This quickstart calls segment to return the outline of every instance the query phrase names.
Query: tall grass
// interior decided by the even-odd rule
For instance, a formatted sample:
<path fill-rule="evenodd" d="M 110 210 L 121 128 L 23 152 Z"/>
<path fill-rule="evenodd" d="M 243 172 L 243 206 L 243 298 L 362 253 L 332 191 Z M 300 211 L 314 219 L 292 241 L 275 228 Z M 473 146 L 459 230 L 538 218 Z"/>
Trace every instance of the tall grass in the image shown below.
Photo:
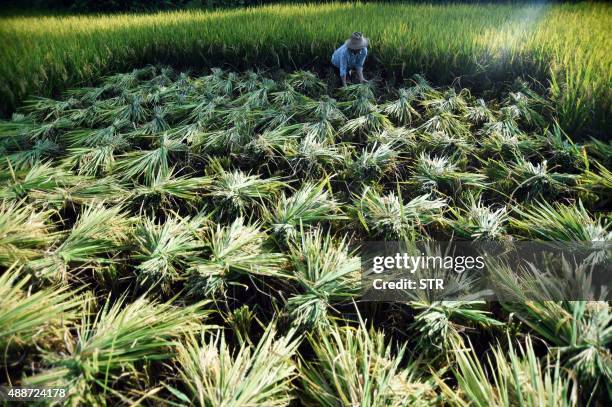
<path fill-rule="evenodd" d="M 608 29 L 612 22 L 612 7 L 604 4 L 585 4 L 543 5 L 507 4 L 501 5 L 358 4 L 278 5 L 236 10 L 208 11 L 181 11 L 146 14 L 28 17 L 0 17 L 0 96 L 2 113 L 8 114 L 29 94 L 51 95 L 68 86 L 91 82 L 109 72 L 129 69 L 137 65 L 156 62 L 199 68 L 228 64 L 238 69 L 260 66 L 289 69 L 301 67 L 328 67 L 331 53 L 353 29 L 363 31 L 372 40 L 367 68 L 381 68 L 387 76 L 408 77 L 415 73 L 423 73 L 436 83 L 448 82 L 461 75 L 461 82 L 486 87 L 521 75 L 536 78 L 551 90 L 565 129 L 576 131 L 591 127 L 606 131 L 609 125 L 605 120 L 611 111 L 609 83 L 612 79 L 612 59 L 607 51 L 612 45 Z"/>

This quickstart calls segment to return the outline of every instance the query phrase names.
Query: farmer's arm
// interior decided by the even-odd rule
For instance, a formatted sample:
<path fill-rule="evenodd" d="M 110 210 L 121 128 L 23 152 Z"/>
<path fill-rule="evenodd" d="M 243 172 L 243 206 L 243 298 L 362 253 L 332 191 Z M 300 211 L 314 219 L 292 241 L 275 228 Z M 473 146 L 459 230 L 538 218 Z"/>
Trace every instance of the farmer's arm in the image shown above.
<path fill-rule="evenodd" d="M 356 68 L 357 76 L 358 76 L 358 80 L 362 83 L 366 82 L 366 81 L 363 75 L 363 69 L 361 68 Z"/>
<path fill-rule="evenodd" d="M 355 69 L 357 73 L 358 78 L 361 83 L 365 82 L 365 79 L 363 75 L 363 67 L 367 54 L 367 48 L 364 48 L 360 54 L 359 57 L 356 62 L 356 67 Z"/>
<path fill-rule="evenodd" d="M 339 72 L 343 87 L 344 86 L 346 86 L 347 78 L 347 62 L 348 62 L 346 57 L 341 57 L 339 63 Z"/>

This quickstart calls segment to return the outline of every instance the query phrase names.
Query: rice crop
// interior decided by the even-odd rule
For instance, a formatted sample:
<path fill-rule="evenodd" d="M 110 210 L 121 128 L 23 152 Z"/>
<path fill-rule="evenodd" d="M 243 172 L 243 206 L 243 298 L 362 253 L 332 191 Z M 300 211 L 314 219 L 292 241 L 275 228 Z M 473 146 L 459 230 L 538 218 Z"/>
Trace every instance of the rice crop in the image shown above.
<path fill-rule="evenodd" d="M 549 94 L 557 112 L 561 127 L 571 134 L 609 133 L 611 68 L 609 27 L 612 23 L 612 8 L 604 3 L 585 2 L 577 4 L 516 3 L 512 4 L 323 4 L 275 5 L 237 10 L 164 12 L 148 14 L 30 16 L 0 16 L 0 79 L 0 107 L 5 115 L 12 113 L 28 95 L 58 96 L 60 91 L 76 85 L 92 85 L 101 75 L 128 70 L 151 62 L 198 69 L 223 65 L 236 70 L 261 68 L 304 69 L 327 69 L 332 51 L 354 30 L 362 31 L 372 40 L 366 69 L 401 82 L 416 73 L 423 74 L 435 84 L 447 84 L 456 79 L 473 90 L 498 89 L 500 83 L 511 82 L 518 76 L 537 80 Z M 387 106 L 388 111 L 406 120 L 411 114 L 402 107 L 404 101 L 394 106 Z"/>
<path fill-rule="evenodd" d="M 59 99 L 32 97 L 8 120 L 0 121 L 0 335 L 4 382 L 25 385 L 67 386 L 70 405 L 140 404 L 163 405 L 486 405 L 582 405 L 609 400 L 612 380 L 610 315 L 608 302 L 528 300 L 529 281 L 516 281 L 511 271 L 499 270 L 499 281 L 518 301 L 502 304 L 469 299 L 448 301 L 416 297 L 406 302 L 374 305 L 360 302 L 360 243 L 369 240 L 476 240 L 500 242 L 534 240 L 611 242 L 609 143 L 597 140 L 576 141 L 561 129 L 553 103 L 521 80 L 511 84 L 506 94 L 490 99 L 474 97 L 467 88 L 434 86 L 418 74 L 397 90 L 370 82 L 334 89 L 312 72 L 241 72 L 218 69 L 197 76 L 159 65 L 146 67 L 107 76 L 97 86 L 68 89 Z"/>

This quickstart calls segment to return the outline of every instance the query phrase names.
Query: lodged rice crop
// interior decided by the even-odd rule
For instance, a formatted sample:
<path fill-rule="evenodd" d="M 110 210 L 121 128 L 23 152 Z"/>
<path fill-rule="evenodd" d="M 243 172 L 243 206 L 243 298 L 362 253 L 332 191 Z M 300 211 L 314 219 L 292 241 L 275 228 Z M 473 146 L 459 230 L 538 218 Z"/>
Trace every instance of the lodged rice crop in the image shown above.
<path fill-rule="evenodd" d="M 497 88 L 500 82 L 511 82 L 517 77 L 536 79 L 549 92 L 562 128 L 572 134 L 609 133 L 611 68 L 609 28 L 612 22 L 610 5 L 587 2 L 578 4 L 517 3 L 513 4 L 324 4 L 276 5 L 238 10 L 204 11 L 181 11 L 150 14 L 29 16 L 0 16 L 0 96 L 2 113 L 9 114 L 29 95 L 57 96 L 61 90 L 81 84 L 90 85 L 102 75 L 127 70 L 150 63 L 170 64 L 178 67 L 209 68 L 225 64 L 233 69 L 282 68 L 288 71 L 329 67 L 330 53 L 354 30 L 363 31 L 371 40 L 370 55 L 366 68 L 401 81 L 417 73 L 424 74 L 435 84 L 447 84 L 459 77 L 463 86 L 478 87 L 482 90 Z"/>
<path fill-rule="evenodd" d="M 0 333 L 5 379 L 14 384 L 68 387 L 70 404 L 277 405 L 499 405 L 581 405 L 610 398 L 611 372 L 609 303 L 605 302 L 567 301 L 492 303 L 470 299 L 447 301 L 423 298 L 375 307 L 360 303 L 360 241 L 429 239 L 611 241 L 609 145 L 601 141 L 576 142 L 559 127 L 556 105 L 520 80 L 510 85 L 499 98 L 484 100 L 459 87 L 439 88 L 417 74 L 400 89 L 382 88 L 371 82 L 334 89 L 311 72 L 274 73 L 274 79 L 259 72 L 212 71 L 200 77 L 152 66 L 106 77 L 98 86 L 69 89 L 60 99 L 32 98 L 0 127 Z M 521 297 L 522 283 L 509 277 L 499 282 Z"/>

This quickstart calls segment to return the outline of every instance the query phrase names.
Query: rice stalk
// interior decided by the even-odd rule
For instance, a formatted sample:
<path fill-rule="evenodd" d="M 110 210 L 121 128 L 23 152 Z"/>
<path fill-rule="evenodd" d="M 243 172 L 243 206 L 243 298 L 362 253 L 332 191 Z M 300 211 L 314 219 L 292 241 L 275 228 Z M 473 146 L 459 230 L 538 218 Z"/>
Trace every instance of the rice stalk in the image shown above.
<path fill-rule="evenodd" d="M 265 215 L 265 217 L 272 228 L 273 233 L 279 237 L 281 241 L 293 239 L 302 226 L 312 226 L 319 222 L 327 222 L 345 219 L 339 204 L 331 195 L 329 191 L 325 190 L 325 183 L 323 182 L 318 184 L 306 183 L 289 197 L 284 192 L 279 199 L 268 211 Z"/>
<path fill-rule="evenodd" d="M 442 199 L 431 199 L 429 194 L 419 196 L 405 203 L 395 193 L 391 192 L 385 195 L 381 195 L 371 188 L 367 188 L 354 204 L 359 218 L 366 230 L 373 235 L 390 240 L 413 240 L 421 236 L 424 231 L 424 227 L 441 220 L 442 213 L 446 206 L 446 202 Z"/>
<path fill-rule="evenodd" d="M 295 279 L 294 283 L 298 288 L 298 292 L 290 297 L 287 304 L 290 319 L 295 326 L 311 326 L 326 323 L 328 310 L 333 308 L 335 304 L 345 302 L 352 298 L 358 293 L 361 264 L 359 259 L 354 252 L 349 250 L 347 238 L 337 240 L 318 229 L 302 234 L 300 243 L 291 243 L 289 249 L 290 254 L 289 258 L 292 270 L 291 274 Z"/>
<path fill-rule="evenodd" d="M 285 261 L 284 255 L 269 251 L 264 245 L 267 234 L 259 229 L 258 225 L 245 225 L 243 218 L 238 217 L 231 225 L 224 227 L 218 225 L 207 230 L 202 238 L 206 257 L 195 259 L 191 262 L 188 285 L 192 294 L 196 296 L 226 296 L 228 287 L 240 285 L 244 279 L 268 276 L 275 277 L 282 275 L 281 268 Z"/>
<path fill-rule="evenodd" d="M 572 379 L 566 377 L 561 369 L 558 356 L 550 355 L 542 362 L 536 357 L 531 338 L 528 337 L 524 347 L 519 344 L 518 351 L 511 343 L 509 352 L 499 346 L 494 348 L 492 357 L 488 355 L 486 364 L 480 361 L 473 348 L 466 348 L 455 347 L 455 356 L 458 366 L 453 370 L 461 392 L 459 396 L 446 386 L 442 386 L 445 392 L 458 405 L 466 405 L 487 406 L 493 404 L 501 406 L 526 405 L 540 405 L 573 406 L 578 405 L 577 388 Z"/>
<path fill-rule="evenodd" d="M 53 213 L 50 209 L 40 211 L 31 205 L 3 200 L 0 204 L 0 266 L 8 267 L 15 263 L 24 264 L 31 260 L 42 256 L 46 247 L 52 243 L 56 237 L 51 218 Z"/>
<path fill-rule="evenodd" d="M 31 286 L 34 281 L 30 275 L 21 275 L 21 268 L 9 267 L 0 277 L 0 348 L 4 355 L 11 354 L 14 348 L 21 346 L 31 346 L 37 344 L 46 347 L 61 337 L 55 332 L 65 326 L 69 326 L 77 319 L 79 311 L 84 304 L 84 298 L 67 287 L 47 287 L 43 289 L 33 291 Z"/>
<path fill-rule="evenodd" d="M 201 323 L 209 313 L 204 309 L 205 303 L 199 303 L 188 306 L 177 306 L 173 304 L 151 301 L 142 297 L 131 303 L 127 303 L 124 297 L 115 302 L 107 300 L 98 314 L 86 309 L 74 335 L 66 335 L 62 353 L 48 352 L 43 353 L 44 370 L 23 380 L 24 385 L 65 387 L 69 389 L 66 402 L 74 405 L 103 403 L 106 397 L 119 394 L 117 384 L 126 385 L 124 378 L 129 372 L 128 386 L 135 386 L 144 379 L 141 373 L 143 366 L 158 361 L 172 358 L 175 354 L 180 338 L 201 330 Z M 125 397 L 130 393 L 123 390 Z"/>
<path fill-rule="evenodd" d="M 402 361 L 406 351 L 405 344 L 393 353 L 391 345 L 386 343 L 385 338 L 382 332 L 367 329 L 362 319 L 358 327 L 342 326 L 334 323 L 307 336 L 317 358 L 312 362 L 301 361 L 299 368 L 301 387 L 301 398 L 309 405 L 315 405 L 408 406 L 419 406 L 434 405 L 437 401 L 433 381 L 421 378 L 414 365 L 405 365 Z"/>
<path fill-rule="evenodd" d="M 511 219 L 510 224 L 524 233 L 533 238 L 552 241 L 578 241 L 595 242 L 612 240 L 612 231 L 609 231 L 610 227 L 609 222 L 604 219 L 594 219 L 586 210 L 580 200 L 576 205 L 565 205 L 558 203 L 552 205 L 546 202 L 539 202 L 529 207 L 523 208 L 516 207 L 514 210 L 520 217 Z"/>
<path fill-rule="evenodd" d="M 296 366 L 292 359 L 296 352 L 299 342 L 291 331 L 285 336 L 276 338 L 277 331 L 274 324 L 269 324 L 256 346 L 242 344 L 233 352 L 221 331 L 214 334 L 208 339 L 202 338 L 201 343 L 192 336 L 177 349 L 177 362 L 179 366 L 179 376 L 185 390 L 181 391 L 173 388 L 173 393 L 179 395 L 191 404 L 202 406 L 220 405 L 243 406 L 263 405 L 272 406 L 287 406 L 295 399 L 293 381 L 296 376 Z"/>

